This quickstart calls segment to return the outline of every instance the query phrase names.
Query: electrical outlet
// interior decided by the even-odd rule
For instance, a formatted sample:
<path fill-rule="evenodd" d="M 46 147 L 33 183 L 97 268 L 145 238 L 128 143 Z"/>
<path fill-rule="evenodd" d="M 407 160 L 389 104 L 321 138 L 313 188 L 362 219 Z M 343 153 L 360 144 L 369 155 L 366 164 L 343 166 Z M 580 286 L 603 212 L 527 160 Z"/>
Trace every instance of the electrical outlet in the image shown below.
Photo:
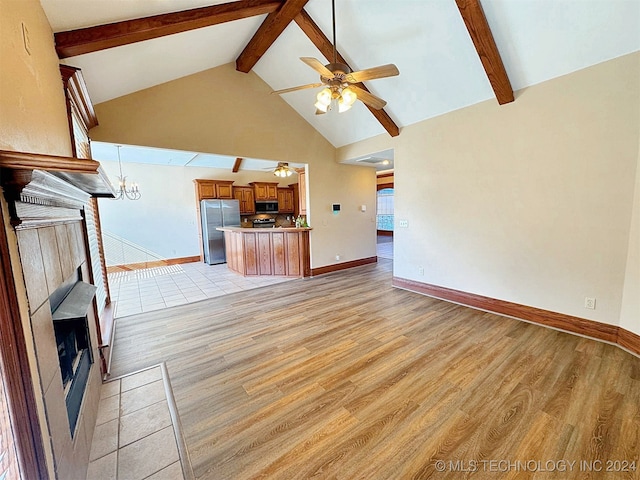
<path fill-rule="evenodd" d="M 590 309 L 595 310 L 596 306 L 596 298 L 594 297 L 585 297 L 584 307 L 587 309 Z"/>
<path fill-rule="evenodd" d="M 401 228 L 408 228 L 408 220 L 399 220 L 398 222 L 398 226 Z"/>
<path fill-rule="evenodd" d="M 424 268 L 423 266 L 419 266 L 418 268 L 418 272 L 420 275 L 424 275 Z"/>
<path fill-rule="evenodd" d="M 336 254 L 335 257 L 336 260 L 340 260 L 341 257 L 340 254 Z"/>

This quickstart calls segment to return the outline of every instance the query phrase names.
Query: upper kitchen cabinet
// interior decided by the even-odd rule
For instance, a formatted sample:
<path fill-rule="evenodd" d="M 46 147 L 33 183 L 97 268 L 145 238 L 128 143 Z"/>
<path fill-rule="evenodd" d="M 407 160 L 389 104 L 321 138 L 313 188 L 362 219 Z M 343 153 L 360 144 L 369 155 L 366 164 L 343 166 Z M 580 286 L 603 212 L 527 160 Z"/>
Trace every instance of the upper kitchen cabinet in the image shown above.
<path fill-rule="evenodd" d="M 196 179 L 194 181 L 196 185 L 196 192 L 198 200 L 207 199 L 234 199 L 232 186 L 233 181 L 219 180 L 210 180 Z"/>
<path fill-rule="evenodd" d="M 292 188 L 278 188 L 277 191 L 278 207 L 279 213 L 294 213 L 294 193 Z"/>
<path fill-rule="evenodd" d="M 233 187 L 233 192 L 234 198 L 239 201 L 240 215 L 250 215 L 255 214 L 255 207 L 254 188 L 247 186 L 242 186 L 238 187 Z"/>
<path fill-rule="evenodd" d="M 254 187 L 255 201 L 278 201 L 278 196 L 277 189 L 278 183 L 276 182 L 254 182 L 250 184 Z"/>

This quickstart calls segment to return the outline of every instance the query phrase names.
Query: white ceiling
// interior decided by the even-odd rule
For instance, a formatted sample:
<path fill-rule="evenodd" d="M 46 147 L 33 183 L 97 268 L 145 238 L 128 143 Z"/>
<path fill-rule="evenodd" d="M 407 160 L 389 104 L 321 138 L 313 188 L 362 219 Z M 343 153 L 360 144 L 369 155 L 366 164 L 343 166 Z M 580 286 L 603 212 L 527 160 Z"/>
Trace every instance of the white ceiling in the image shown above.
<path fill-rule="evenodd" d="M 493 93 L 457 8 L 454 0 L 336 0 L 337 48 L 355 70 L 390 63 L 397 64 L 400 76 L 366 82 L 372 92 L 388 101 L 386 112 L 401 127 L 491 98 Z M 483 7 L 514 90 L 520 89 L 640 49 L 640 0 L 482 0 Z M 145 88 L 234 61 L 266 16 L 259 16 L 66 59 L 65 63 L 82 68 L 92 101 L 99 103 Z M 218 0 L 40 0 L 55 32 L 225 2 Z M 298 59 L 303 56 L 316 57 L 324 63 L 325 59 L 295 24 L 290 24 L 252 70 L 275 90 L 319 81 L 317 74 Z M 348 112 L 315 116 L 313 106 L 317 89 L 286 93 L 281 97 L 336 147 L 371 137 L 386 132 L 360 101 Z M 330 39 L 331 29 L 331 0 L 310 0 L 305 9 Z"/>

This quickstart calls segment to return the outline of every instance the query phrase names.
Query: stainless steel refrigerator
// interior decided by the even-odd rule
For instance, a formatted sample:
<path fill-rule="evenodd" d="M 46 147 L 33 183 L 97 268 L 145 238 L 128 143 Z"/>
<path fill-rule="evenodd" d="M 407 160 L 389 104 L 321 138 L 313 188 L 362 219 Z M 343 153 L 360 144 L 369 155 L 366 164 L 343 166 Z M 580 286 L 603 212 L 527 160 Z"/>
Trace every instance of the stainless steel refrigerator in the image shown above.
<path fill-rule="evenodd" d="M 200 205 L 202 227 L 204 259 L 207 264 L 218 264 L 226 262 L 224 236 L 223 232 L 216 230 L 217 227 L 230 226 L 241 226 L 241 221 L 238 200 L 202 200 Z"/>

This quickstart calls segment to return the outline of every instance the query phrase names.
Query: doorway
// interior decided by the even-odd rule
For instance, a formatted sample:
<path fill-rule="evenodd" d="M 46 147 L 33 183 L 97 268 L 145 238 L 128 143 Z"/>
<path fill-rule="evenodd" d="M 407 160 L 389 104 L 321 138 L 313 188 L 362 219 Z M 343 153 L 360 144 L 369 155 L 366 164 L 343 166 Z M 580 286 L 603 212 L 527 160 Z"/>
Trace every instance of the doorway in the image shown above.
<path fill-rule="evenodd" d="M 378 176 L 377 189 L 376 214 L 377 232 L 377 257 L 382 258 L 393 259 L 394 210 L 394 192 L 393 173 L 386 173 Z"/>

